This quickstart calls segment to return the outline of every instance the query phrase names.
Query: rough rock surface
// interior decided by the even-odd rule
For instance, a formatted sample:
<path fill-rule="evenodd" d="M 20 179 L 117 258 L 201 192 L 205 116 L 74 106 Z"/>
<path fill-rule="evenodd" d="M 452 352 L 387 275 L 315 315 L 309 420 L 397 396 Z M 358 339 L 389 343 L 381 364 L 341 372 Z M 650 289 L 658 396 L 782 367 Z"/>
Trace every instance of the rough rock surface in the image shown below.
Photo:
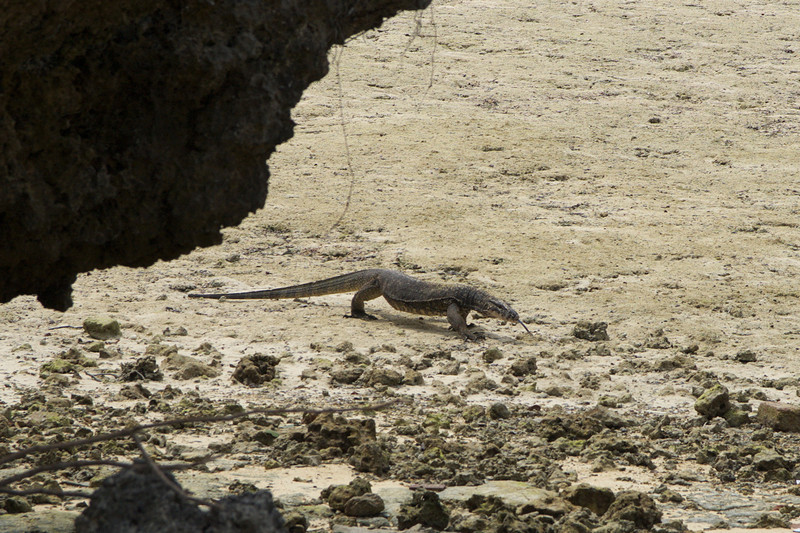
<path fill-rule="evenodd" d="M 260 491 L 227 497 L 220 500 L 215 508 L 207 512 L 196 505 L 183 499 L 149 469 L 139 472 L 129 469 L 107 478 L 92 496 L 90 505 L 75 521 L 76 533 L 84 533 L 108 531 L 145 533 L 149 532 L 172 533 L 204 531 L 224 532 L 285 533 L 284 521 L 274 505 L 269 491 Z M 175 483 L 174 476 L 166 475 Z"/>
<path fill-rule="evenodd" d="M 71 306 L 71 286 L 79 272 L 116 265 L 143 266 L 221 241 L 219 227 L 232 225 L 265 203 L 269 173 L 265 162 L 276 145 L 292 137 L 291 109 L 309 84 L 327 74 L 327 49 L 356 33 L 375 26 L 399 10 L 425 7 L 430 0 L 333 0 L 328 2 L 231 0 L 211 2 L 168 3 L 145 0 L 99 3 L 31 3 L 15 0 L 5 3 L 0 21 L 0 195 L 0 303 L 22 294 L 36 294 L 44 306 L 62 310 Z"/>

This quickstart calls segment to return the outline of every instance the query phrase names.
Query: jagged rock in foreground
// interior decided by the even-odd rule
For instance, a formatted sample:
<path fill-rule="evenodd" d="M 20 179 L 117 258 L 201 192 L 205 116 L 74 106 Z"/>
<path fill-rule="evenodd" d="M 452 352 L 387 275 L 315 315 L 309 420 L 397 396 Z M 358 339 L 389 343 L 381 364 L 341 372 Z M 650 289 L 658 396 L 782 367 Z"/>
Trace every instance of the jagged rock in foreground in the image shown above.
<path fill-rule="evenodd" d="M 0 304 L 20 294 L 36 294 L 44 306 L 62 310 L 71 306 L 71 285 L 79 272 L 116 265 L 145 266 L 220 241 L 219 227 L 233 225 L 265 202 L 269 173 L 265 161 L 277 145 L 292 137 L 290 111 L 308 85 L 327 74 L 327 49 L 352 35 L 375 26 L 399 10 L 424 8 L 431 0 L 230 0 L 174 2 L 151 0 L 123 0 L 115 2 L 41 2 L 5 1 L 0 18 L 0 217 Z"/>
<path fill-rule="evenodd" d="M 222 498 L 208 511 L 204 511 L 194 503 L 188 501 L 164 483 L 149 467 L 142 465 L 141 469 L 127 469 L 105 479 L 100 487 L 91 495 L 91 503 L 75 521 L 76 533 L 96 533 L 113 531 L 119 533 L 191 533 L 203 531 L 218 533 L 286 533 L 283 519 L 273 504 L 271 493 L 265 490 Z M 170 474 L 166 474 L 172 482 L 177 483 Z"/>

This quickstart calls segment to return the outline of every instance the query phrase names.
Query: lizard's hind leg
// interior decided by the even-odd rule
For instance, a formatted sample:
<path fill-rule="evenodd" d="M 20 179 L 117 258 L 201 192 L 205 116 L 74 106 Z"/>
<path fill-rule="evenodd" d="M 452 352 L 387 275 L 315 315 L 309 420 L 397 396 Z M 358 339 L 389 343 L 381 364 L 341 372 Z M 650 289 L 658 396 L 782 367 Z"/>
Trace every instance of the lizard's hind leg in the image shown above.
<path fill-rule="evenodd" d="M 364 303 L 365 301 L 374 299 L 383 295 L 382 291 L 377 281 L 373 281 L 357 291 L 351 302 L 351 315 L 344 315 L 349 318 L 357 318 L 373 320 L 377 320 L 378 318 L 365 312 Z"/>

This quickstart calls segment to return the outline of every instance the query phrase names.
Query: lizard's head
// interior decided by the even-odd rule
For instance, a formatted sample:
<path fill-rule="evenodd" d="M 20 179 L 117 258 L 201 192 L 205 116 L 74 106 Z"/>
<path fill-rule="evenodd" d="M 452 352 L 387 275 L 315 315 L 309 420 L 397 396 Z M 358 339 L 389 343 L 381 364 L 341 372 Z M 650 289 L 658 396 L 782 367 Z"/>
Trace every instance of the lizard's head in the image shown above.
<path fill-rule="evenodd" d="M 485 316 L 502 320 L 515 322 L 519 321 L 519 315 L 510 305 L 503 301 L 495 298 L 490 297 L 485 299 L 480 307 L 476 311 Z"/>
<path fill-rule="evenodd" d="M 532 335 L 532 334 L 525 324 L 521 320 L 518 313 L 508 304 L 505 302 L 496 298 L 488 297 L 482 303 L 479 309 L 476 309 L 477 312 L 484 316 L 521 324 L 526 331 Z"/>

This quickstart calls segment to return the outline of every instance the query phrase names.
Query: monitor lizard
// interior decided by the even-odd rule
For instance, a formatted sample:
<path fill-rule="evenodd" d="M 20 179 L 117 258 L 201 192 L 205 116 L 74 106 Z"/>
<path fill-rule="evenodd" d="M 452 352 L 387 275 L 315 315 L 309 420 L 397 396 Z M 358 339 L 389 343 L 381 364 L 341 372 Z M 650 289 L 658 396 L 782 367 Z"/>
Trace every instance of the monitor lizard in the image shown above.
<path fill-rule="evenodd" d="M 280 299 L 301 298 L 356 291 L 351 303 L 351 314 L 345 316 L 367 319 L 376 319 L 365 312 L 364 302 L 382 296 L 395 309 L 415 314 L 435 316 L 446 316 L 452 328 L 466 339 L 474 340 L 475 336 L 468 331 L 466 319 L 471 310 L 485 316 L 520 324 L 530 333 L 526 325 L 521 321 L 517 312 L 507 303 L 481 290 L 464 285 L 449 285 L 419 280 L 398 271 L 383 269 L 367 269 L 313 282 L 279 288 L 233 293 L 200 294 L 196 293 L 189 294 L 189 298 L 236 299 Z"/>

